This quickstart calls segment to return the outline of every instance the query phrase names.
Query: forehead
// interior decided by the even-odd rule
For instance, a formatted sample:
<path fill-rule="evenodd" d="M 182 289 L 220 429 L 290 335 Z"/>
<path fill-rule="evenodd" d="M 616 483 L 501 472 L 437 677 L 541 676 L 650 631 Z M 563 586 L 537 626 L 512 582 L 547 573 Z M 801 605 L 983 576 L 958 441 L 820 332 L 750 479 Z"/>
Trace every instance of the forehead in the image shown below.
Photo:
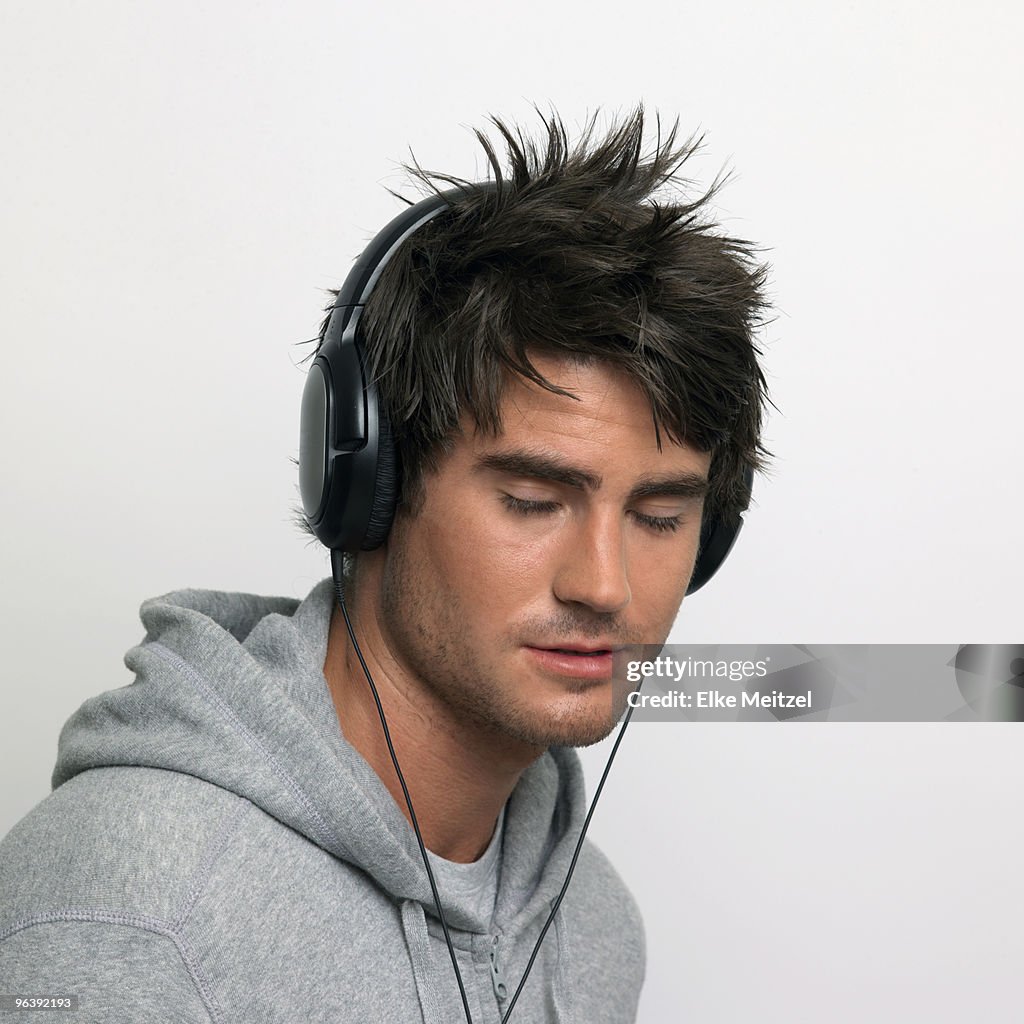
<path fill-rule="evenodd" d="M 613 466 L 623 472 L 632 470 L 634 475 L 671 470 L 707 471 L 711 456 L 687 444 L 676 444 L 662 430 L 660 450 L 650 402 L 636 383 L 621 369 L 598 359 L 583 361 L 564 356 L 530 353 L 534 367 L 550 382 L 574 397 L 557 394 L 515 375 L 507 382 L 501 406 L 502 428 L 497 437 L 471 430 L 463 434 L 475 454 L 521 448 L 537 451 L 554 451 L 606 474 Z"/>

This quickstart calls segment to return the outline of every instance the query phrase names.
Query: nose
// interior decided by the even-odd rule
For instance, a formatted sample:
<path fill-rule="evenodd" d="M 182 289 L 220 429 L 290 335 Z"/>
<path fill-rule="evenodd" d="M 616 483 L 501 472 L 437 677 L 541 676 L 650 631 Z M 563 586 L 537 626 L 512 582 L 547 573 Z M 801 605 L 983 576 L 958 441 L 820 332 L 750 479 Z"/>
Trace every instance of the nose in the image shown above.
<path fill-rule="evenodd" d="M 565 538 L 566 542 L 554 583 L 555 597 L 564 603 L 585 605 L 596 612 L 609 613 L 621 611 L 631 600 L 624 526 L 620 510 L 591 510 L 578 529 Z"/>

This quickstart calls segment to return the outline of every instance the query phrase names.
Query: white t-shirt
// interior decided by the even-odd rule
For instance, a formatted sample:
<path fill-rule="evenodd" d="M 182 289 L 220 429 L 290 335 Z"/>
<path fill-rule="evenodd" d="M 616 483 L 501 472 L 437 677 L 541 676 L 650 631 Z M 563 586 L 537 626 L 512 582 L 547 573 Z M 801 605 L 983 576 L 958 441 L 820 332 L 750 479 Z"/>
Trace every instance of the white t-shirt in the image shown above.
<path fill-rule="evenodd" d="M 446 894 L 450 894 L 454 903 L 472 908 L 482 919 L 490 920 L 493 915 L 497 893 L 505 810 L 503 806 L 487 849 L 476 861 L 469 863 L 453 862 L 440 857 L 429 850 L 427 852 L 443 906 Z"/>

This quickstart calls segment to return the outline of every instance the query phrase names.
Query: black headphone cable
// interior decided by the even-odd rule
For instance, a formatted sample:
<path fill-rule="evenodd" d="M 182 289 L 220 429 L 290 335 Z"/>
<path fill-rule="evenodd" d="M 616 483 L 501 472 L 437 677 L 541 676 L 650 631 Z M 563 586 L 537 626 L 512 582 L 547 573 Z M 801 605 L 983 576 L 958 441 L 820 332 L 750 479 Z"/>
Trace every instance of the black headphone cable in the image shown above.
<path fill-rule="evenodd" d="M 373 696 L 389 750 L 408 808 L 455 974 L 468 1024 L 473 1024 L 467 996 L 434 877 L 410 795 L 395 752 L 379 695 L 356 639 L 345 601 L 343 554 L 342 549 L 331 549 L 331 561 L 336 597 L 345 622 L 348 634 Z M 555 916 L 569 885 L 586 833 L 612 763 L 632 714 L 634 706 L 630 704 L 593 798 L 576 845 L 566 878 L 537 940 L 522 978 L 501 1020 L 506 1024 L 536 959 L 541 944 Z"/>

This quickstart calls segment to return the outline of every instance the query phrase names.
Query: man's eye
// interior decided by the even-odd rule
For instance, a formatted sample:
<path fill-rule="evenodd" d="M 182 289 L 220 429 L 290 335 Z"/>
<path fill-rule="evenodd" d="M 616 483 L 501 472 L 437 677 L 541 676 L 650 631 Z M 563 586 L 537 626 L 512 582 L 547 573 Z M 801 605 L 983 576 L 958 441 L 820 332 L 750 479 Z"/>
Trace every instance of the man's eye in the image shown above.
<path fill-rule="evenodd" d="M 678 529 L 682 522 L 682 515 L 667 516 L 665 517 L 648 515 L 634 511 L 632 514 L 635 520 L 644 526 L 659 532 L 673 532 Z"/>
<path fill-rule="evenodd" d="M 550 500 L 534 500 L 521 498 L 510 494 L 502 494 L 502 501 L 511 511 L 523 515 L 549 514 L 557 510 L 559 506 L 557 502 Z M 631 510 L 630 514 L 640 525 L 657 532 L 675 532 L 682 525 L 683 519 L 682 513 L 670 516 L 655 516 Z"/>
<path fill-rule="evenodd" d="M 541 501 L 524 499 L 508 494 L 502 494 L 502 501 L 511 510 L 523 515 L 536 514 L 544 514 L 553 512 L 559 507 L 555 501 Z"/>

